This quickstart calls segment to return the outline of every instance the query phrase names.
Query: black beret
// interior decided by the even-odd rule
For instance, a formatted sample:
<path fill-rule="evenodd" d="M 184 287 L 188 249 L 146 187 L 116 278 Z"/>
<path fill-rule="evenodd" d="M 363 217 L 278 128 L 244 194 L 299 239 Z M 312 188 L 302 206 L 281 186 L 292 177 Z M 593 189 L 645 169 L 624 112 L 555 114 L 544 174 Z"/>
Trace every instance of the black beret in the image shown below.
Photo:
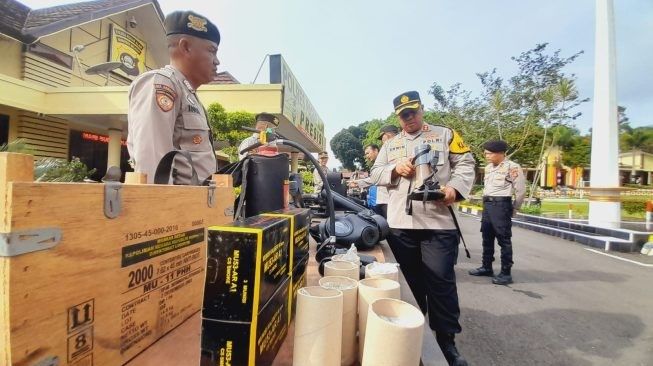
<path fill-rule="evenodd" d="M 205 17 L 191 11 L 176 11 L 167 15 L 164 22 L 167 36 L 175 34 L 185 34 L 212 41 L 219 45 L 220 41 L 220 34 L 217 27 Z"/>
<path fill-rule="evenodd" d="M 486 142 L 483 146 L 485 150 L 487 150 L 491 152 L 506 152 L 508 149 L 508 145 L 505 141 L 501 140 L 491 140 Z"/>
<path fill-rule="evenodd" d="M 378 139 L 381 140 L 385 133 L 391 133 L 395 134 L 395 135 L 399 133 L 399 131 L 397 127 L 393 125 L 385 125 L 380 129 L 380 133 Z"/>
<path fill-rule="evenodd" d="M 408 109 L 418 109 L 421 105 L 421 100 L 418 91 L 407 91 L 394 98 L 393 103 L 396 114 L 399 115 L 403 110 Z"/>
<path fill-rule="evenodd" d="M 256 118 L 256 122 L 260 121 L 270 123 L 274 125 L 274 126 L 278 126 L 279 124 L 279 120 L 273 115 L 272 114 L 263 112 L 256 115 L 255 120 Z"/>

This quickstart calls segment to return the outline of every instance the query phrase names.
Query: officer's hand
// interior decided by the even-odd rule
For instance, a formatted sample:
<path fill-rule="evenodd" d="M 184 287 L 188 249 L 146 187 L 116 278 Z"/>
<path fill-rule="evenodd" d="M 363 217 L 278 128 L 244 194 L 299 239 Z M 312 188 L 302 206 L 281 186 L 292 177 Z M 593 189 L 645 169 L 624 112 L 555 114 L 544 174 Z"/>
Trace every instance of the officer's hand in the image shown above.
<path fill-rule="evenodd" d="M 445 196 L 441 201 L 438 201 L 441 203 L 448 206 L 454 203 L 457 196 L 457 192 L 454 188 L 447 186 L 446 186 L 441 189 Z"/>
<path fill-rule="evenodd" d="M 395 171 L 401 176 L 409 178 L 410 177 L 414 174 L 415 170 L 415 169 L 409 158 L 405 158 L 396 163 L 395 167 Z"/>
<path fill-rule="evenodd" d="M 351 181 L 348 183 L 348 187 L 353 188 L 357 187 L 358 185 L 355 181 Z"/>

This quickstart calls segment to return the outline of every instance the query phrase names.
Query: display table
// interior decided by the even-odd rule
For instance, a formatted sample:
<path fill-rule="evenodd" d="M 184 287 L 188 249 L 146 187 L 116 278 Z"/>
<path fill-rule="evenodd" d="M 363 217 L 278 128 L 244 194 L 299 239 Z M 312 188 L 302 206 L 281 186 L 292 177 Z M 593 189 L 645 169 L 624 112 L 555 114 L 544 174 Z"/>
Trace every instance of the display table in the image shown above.
<path fill-rule="evenodd" d="M 132 366 L 156 366 L 165 365 L 188 366 L 198 366 L 200 355 L 200 342 L 201 322 L 200 313 L 198 312 L 146 350 L 130 361 L 127 365 Z M 422 365 L 429 366 L 443 366 L 447 364 L 441 352 L 429 327 L 425 324 L 422 348 Z M 273 366 L 287 366 L 292 365 L 293 334 L 294 328 L 292 322 L 289 327 L 288 334 L 275 359 Z M 309 286 L 317 285 L 320 277 L 314 257 L 315 244 L 311 239 L 311 252 L 309 264 L 307 270 L 307 280 Z M 394 256 L 385 242 L 364 254 L 373 255 L 380 261 L 395 262 Z M 401 299 L 417 306 L 414 298 L 408 286 L 402 273 L 400 271 Z"/>

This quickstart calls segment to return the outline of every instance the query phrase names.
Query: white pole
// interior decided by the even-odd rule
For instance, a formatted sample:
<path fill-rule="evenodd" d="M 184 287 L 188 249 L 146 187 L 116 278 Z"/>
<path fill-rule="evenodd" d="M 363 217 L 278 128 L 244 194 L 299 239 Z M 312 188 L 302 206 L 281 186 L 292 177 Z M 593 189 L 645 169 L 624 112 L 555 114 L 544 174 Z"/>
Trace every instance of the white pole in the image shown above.
<path fill-rule="evenodd" d="M 597 226 L 610 227 L 617 226 L 621 218 L 621 206 L 619 189 L 617 104 L 616 95 L 616 55 L 613 0 L 596 0 L 595 57 L 595 67 L 592 138 L 590 186 L 591 190 L 589 212 L 589 224 Z"/>

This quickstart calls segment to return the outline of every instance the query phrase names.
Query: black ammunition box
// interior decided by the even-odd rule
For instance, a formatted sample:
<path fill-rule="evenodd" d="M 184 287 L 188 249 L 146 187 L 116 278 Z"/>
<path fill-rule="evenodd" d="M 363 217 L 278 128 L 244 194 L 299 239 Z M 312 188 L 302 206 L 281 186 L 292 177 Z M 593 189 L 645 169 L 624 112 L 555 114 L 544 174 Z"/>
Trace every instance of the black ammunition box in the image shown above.
<path fill-rule="evenodd" d="M 307 269 L 309 258 L 308 254 L 305 257 L 298 261 L 293 269 L 290 280 L 290 285 L 288 301 L 288 322 L 290 323 L 294 317 L 296 312 L 297 293 L 298 289 L 307 286 Z"/>
<path fill-rule="evenodd" d="M 202 318 L 220 320 L 250 322 L 268 301 L 279 287 L 288 277 L 289 224 L 289 220 L 284 218 L 256 216 L 245 219 L 239 223 L 235 222 L 224 226 L 213 226 L 208 228 L 208 245 L 207 268 Z"/>
<path fill-rule="evenodd" d="M 283 209 L 263 214 L 264 216 L 283 217 L 288 218 L 290 222 L 291 237 L 288 264 L 289 274 L 291 274 L 295 264 L 308 255 L 309 249 L 309 230 L 311 222 L 311 211 L 307 208 L 291 208 L 287 209 Z"/>
<path fill-rule="evenodd" d="M 230 365 L 271 365 L 288 332 L 288 318 L 287 303 L 290 281 L 286 280 L 259 313 L 253 317 L 252 322 L 236 322 L 207 319 L 202 319 L 201 366 Z"/>

